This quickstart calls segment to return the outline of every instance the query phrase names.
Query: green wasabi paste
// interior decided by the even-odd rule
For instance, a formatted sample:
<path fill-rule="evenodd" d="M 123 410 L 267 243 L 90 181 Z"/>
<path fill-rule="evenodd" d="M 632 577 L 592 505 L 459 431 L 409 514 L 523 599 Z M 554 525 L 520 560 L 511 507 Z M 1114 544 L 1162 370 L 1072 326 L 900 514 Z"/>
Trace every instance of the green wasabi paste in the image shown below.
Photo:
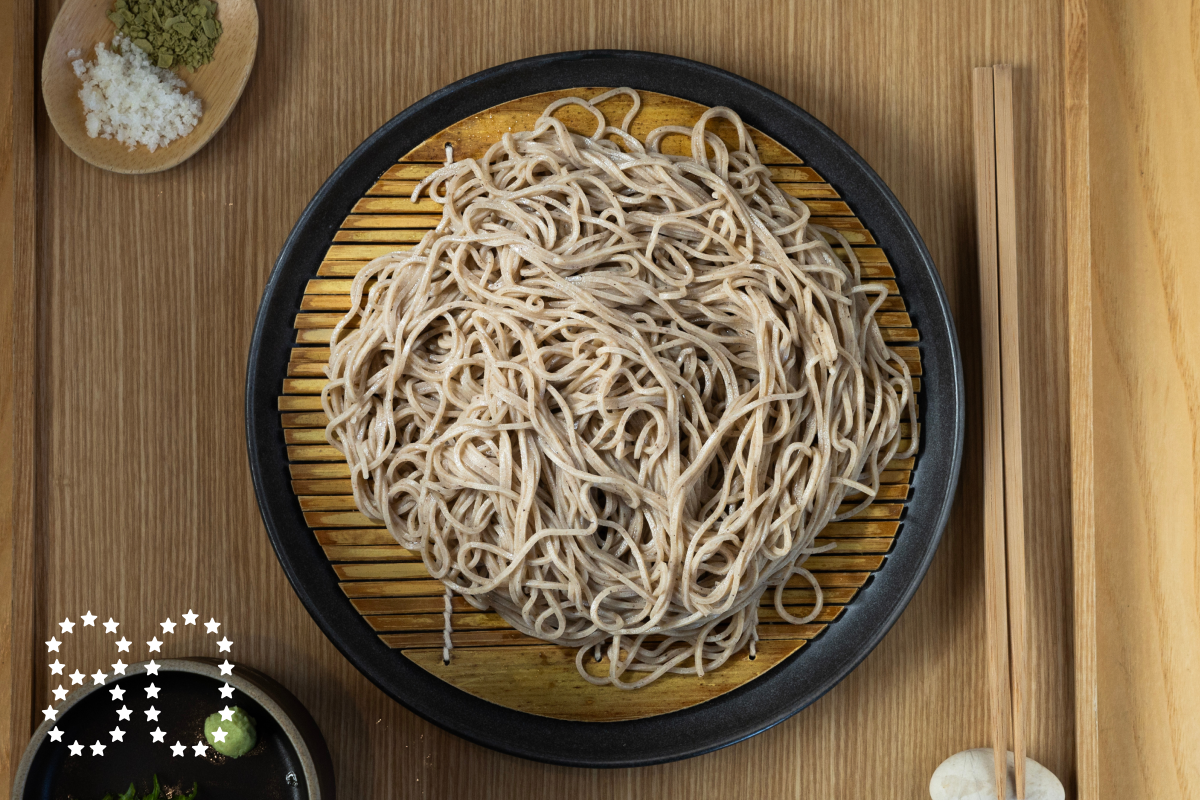
<path fill-rule="evenodd" d="M 217 752 L 233 758 L 240 757 L 252 749 L 256 742 L 256 724 L 254 719 L 236 706 L 232 710 L 232 717 L 227 720 L 222 718 L 222 712 L 212 714 L 204 722 L 204 732 L 206 740 Z"/>

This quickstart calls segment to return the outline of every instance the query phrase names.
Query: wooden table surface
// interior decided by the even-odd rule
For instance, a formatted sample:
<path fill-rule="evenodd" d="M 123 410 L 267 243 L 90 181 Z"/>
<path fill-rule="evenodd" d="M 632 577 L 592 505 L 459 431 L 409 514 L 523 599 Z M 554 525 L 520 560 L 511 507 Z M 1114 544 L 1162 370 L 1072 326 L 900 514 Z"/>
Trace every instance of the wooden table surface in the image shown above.
<path fill-rule="evenodd" d="M 777 728 L 724 751 L 678 764 L 637 770 L 583 771 L 521 761 L 468 744 L 415 717 L 383 695 L 339 655 L 306 614 L 274 558 L 257 512 L 247 467 L 241 410 L 246 352 L 261 290 L 284 237 L 320 183 L 359 142 L 397 112 L 447 83 L 508 59 L 595 46 L 654 50 L 693 58 L 742 74 L 800 104 L 838 132 L 878 170 L 913 216 L 943 276 L 960 328 L 970 387 L 978 386 L 969 106 L 970 67 L 1006 60 L 1017 67 L 1018 192 L 1023 226 L 1027 510 L 1034 670 L 1029 752 L 1074 786 L 1072 649 L 1069 437 L 1063 153 L 1063 12 L 1058 5 L 1025 0 L 988 7 L 951 0 L 744 3 L 735 14 L 716 0 L 590 3 L 421 1 L 330 4 L 263 1 L 258 61 L 242 102 L 210 145 L 183 166 L 157 176 L 103 174 L 73 157 L 57 138 L 32 93 L 32 77 L 59 3 L 0 0 L 0 93 L 13 100 L 0 108 L 0 242 L 12 241 L 14 258 L 0 257 L 0 352 L 18 354 L 0 373 L 0 583 L 17 589 L 0 593 L 0 687 L 19 686 L 0 703 L 0 753 L 18 753 L 28 739 L 31 710 L 50 696 L 43 644 L 62 617 L 91 611 L 122 620 L 140 660 L 155 622 L 190 607 L 224 621 L 236 659 L 274 675 L 310 708 L 330 744 L 344 797 L 922 797 L 936 763 L 956 750 L 987 744 L 977 412 L 973 413 L 959 502 L 930 574 L 897 626 L 858 670 L 818 703 Z M 1091 0 L 1091 139 L 1095 333 L 1096 499 L 1102 797 L 1182 798 L 1200 796 L 1200 732 L 1193 700 L 1200 688 L 1197 520 L 1200 515 L 1200 341 L 1188 304 L 1200 301 L 1200 282 L 1187 257 L 1200 247 L 1195 222 L 1198 46 L 1187 3 Z M 171 639 L 165 655 L 204 653 L 202 636 Z M 79 637 L 75 655 L 102 654 L 101 637 Z M 31 695 L 10 678 L 32 668 L 36 677 Z M 39 536 L 34 560 L 20 531 Z M 32 138 L 12 119 L 36 121 Z"/>
<path fill-rule="evenodd" d="M 1200 128 L 1200 8 L 1178 0 L 1093 0 L 1090 12 L 1092 213 L 1095 404 L 1097 632 L 1101 784 L 1106 798 L 1200 798 L 1200 327 L 1194 310 L 1200 303 L 1200 274 L 1194 254 L 1200 251 L 1200 229 L 1195 210 L 1200 201 L 1200 163 L 1197 133 Z"/>

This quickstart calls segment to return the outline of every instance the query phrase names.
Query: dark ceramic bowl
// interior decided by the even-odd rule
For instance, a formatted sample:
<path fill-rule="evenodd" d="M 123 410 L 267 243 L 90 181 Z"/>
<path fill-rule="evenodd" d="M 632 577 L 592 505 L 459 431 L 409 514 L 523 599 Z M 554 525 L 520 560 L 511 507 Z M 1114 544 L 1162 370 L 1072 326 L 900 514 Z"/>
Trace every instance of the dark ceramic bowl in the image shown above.
<path fill-rule="evenodd" d="M 247 667 L 236 665 L 231 675 L 222 675 L 215 659 L 162 659 L 157 675 L 147 675 L 145 662 L 128 667 L 124 676 L 75 690 L 58 706 L 56 720 L 45 720 L 37 729 L 19 765 L 12 796 L 16 800 L 100 800 L 106 793 L 121 794 L 133 781 L 140 797 L 149 791 L 154 775 L 168 794 L 190 790 L 194 782 L 201 789 L 196 800 L 335 800 L 332 762 L 325 742 L 312 718 L 296 698 L 274 680 Z M 204 755 L 197 755 L 191 746 L 203 741 L 204 718 L 227 706 L 238 706 L 256 720 L 257 743 L 241 758 L 227 758 L 209 747 Z M 152 742 L 151 730 L 164 729 L 164 742 Z M 133 711 L 128 720 L 118 720 L 117 709 L 124 707 Z M 152 706 L 159 712 L 157 721 L 149 721 L 144 712 Z M 174 755 L 170 745 L 178 743 L 187 746 L 182 756 Z M 49 733 L 55 727 L 64 733 L 59 742 L 51 741 Z M 100 756 L 91 751 L 94 741 L 106 746 Z M 219 694 L 226 682 L 234 690 L 229 698 Z M 123 729 L 123 739 L 114 742 L 111 730 Z M 70 753 L 74 742 L 84 746 L 80 755 Z M 111 696 L 114 686 L 125 692 L 119 700 Z M 153 683 L 158 697 L 148 697 L 146 690 Z"/>

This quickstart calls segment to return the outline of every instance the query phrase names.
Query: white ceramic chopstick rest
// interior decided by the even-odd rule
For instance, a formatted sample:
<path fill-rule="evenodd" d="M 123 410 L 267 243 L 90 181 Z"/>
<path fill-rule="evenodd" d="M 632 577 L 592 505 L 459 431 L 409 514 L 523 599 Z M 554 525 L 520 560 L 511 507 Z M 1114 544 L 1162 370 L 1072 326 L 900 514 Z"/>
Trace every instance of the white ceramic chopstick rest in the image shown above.
<path fill-rule="evenodd" d="M 993 752 L 991 748 L 979 748 L 956 753 L 947 759 L 935 770 L 930 783 L 930 800 L 994 800 L 996 795 L 993 762 Z M 1026 800 L 1065 800 L 1065 790 L 1062 784 L 1052 772 L 1034 760 L 1026 758 Z M 1014 754 L 1009 750 L 1007 757 L 1006 800 L 1015 800 Z"/>

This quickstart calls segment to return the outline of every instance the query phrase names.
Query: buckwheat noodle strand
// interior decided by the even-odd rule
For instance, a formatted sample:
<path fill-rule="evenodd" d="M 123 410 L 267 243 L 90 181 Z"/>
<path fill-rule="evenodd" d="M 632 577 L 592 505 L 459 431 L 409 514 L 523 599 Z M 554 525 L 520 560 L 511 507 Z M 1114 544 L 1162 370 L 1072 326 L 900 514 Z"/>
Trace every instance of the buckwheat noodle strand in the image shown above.
<path fill-rule="evenodd" d="M 810 223 L 810 209 L 775 186 L 740 118 L 728 108 L 711 108 L 690 128 L 662 126 L 639 141 L 628 130 L 640 107 L 639 94 L 623 87 L 591 99 L 567 98 L 550 103 L 531 131 L 504 134 L 481 158 L 449 161 L 415 188 L 443 205 L 442 220 L 410 251 L 376 258 L 352 281 L 352 309 L 334 330 L 323 401 L 329 443 L 347 456 L 357 508 L 422 557 L 431 575 L 453 592 L 531 636 L 576 649 L 579 674 L 593 683 L 636 689 L 669 672 L 704 675 L 755 641 L 760 597 L 770 588 L 780 618 L 799 625 L 816 618 L 822 607 L 820 586 L 804 565 L 823 527 L 870 504 L 889 460 L 916 452 L 917 430 L 901 453 L 901 418 L 916 421 L 912 382 L 905 361 L 885 344 L 873 315 L 888 295 L 882 283 L 864 283 L 855 253 L 839 232 Z M 818 598 L 809 614 L 798 618 L 784 608 L 782 589 L 794 574 L 809 582 Z M 597 117 L 592 136 L 573 134 L 553 113 L 564 105 L 579 105 Z M 609 126 L 596 104 L 622 94 L 634 101 L 619 127 Z M 691 156 L 666 155 L 660 145 L 673 134 L 690 138 Z M 731 150 L 709 127 L 718 119 L 731 123 L 739 143 Z M 608 656 L 606 674 L 589 674 L 584 659 L 594 653 Z M 851 490 L 863 499 L 839 517 L 838 508 Z M 841 245 L 848 261 L 838 258 L 826 238 Z"/>

